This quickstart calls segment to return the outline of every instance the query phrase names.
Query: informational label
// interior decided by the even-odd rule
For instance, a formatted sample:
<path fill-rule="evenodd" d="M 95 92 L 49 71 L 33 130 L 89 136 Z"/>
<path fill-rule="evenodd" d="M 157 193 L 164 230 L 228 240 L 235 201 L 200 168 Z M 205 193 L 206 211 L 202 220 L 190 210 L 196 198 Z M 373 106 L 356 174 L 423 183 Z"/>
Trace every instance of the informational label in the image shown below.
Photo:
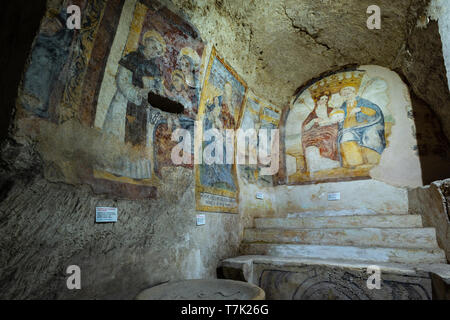
<path fill-rule="evenodd" d="M 201 226 L 206 225 L 206 216 L 204 215 L 197 215 L 197 226 Z"/>
<path fill-rule="evenodd" d="M 238 206 L 237 205 L 236 199 L 222 196 L 205 193 L 203 193 L 202 192 L 200 201 L 201 205 L 209 206 L 214 207 L 234 208 Z"/>
<path fill-rule="evenodd" d="M 118 220 L 118 209 L 116 208 L 101 207 L 97 207 L 96 210 L 96 222 L 99 223 L 104 223 L 117 222 Z"/>
<path fill-rule="evenodd" d="M 256 199 L 260 200 L 264 200 L 264 194 L 259 192 L 257 193 L 256 194 Z"/>
<path fill-rule="evenodd" d="M 336 201 L 341 200 L 341 193 L 329 193 L 328 196 L 328 201 Z"/>

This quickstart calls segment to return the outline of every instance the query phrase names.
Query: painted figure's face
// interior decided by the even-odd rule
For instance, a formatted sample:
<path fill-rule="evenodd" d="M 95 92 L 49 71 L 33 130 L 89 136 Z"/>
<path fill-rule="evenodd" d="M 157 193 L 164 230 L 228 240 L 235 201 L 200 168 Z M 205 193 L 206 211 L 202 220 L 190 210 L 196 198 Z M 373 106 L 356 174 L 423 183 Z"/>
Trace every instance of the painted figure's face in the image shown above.
<path fill-rule="evenodd" d="M 180 92 L 184 90 L 185 86 L 183 79 L 178 76 L 175 76 L 172 81 L 174 87 L 177 92 Z"/>
<path fill-rule="evenodd" d="M 320 104 L 318 105 L 326 105 L 329 100 L 329 97 L 325 95 L 321 97 L 320 98 L 318 103 Z"/>
<path fill-rule="evenodd" d="M 191 65 L 189 61 L 186 57 L 182 57 L 180 60 L 180 67 L 183 73 L 186 74 L 190 73 L 191 71 Z"/>
<path fill-rule="evenodd" d="M 353 100 L 356 96 L 356 89 L 353 87 L 344 87 L 340 92 L 340 94 L 346 101 Z"/>
<path fill-rule="evenodd" d="M 153 38 L 148 38 L 144 40 L 144 48 L 143 52 L 146 58 L 150 59 L 162 56 L 164 52 L 163 47 L 163 46 L 160 42 Z"/>

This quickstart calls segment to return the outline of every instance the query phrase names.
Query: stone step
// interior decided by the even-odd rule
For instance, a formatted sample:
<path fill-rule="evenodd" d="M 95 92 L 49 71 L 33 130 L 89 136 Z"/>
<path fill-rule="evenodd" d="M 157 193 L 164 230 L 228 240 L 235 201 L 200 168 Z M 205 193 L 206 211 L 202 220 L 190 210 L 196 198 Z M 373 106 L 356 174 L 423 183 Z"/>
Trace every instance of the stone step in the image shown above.
<path fill-rule="evenodd" d="M 420 215 L 386 215 L 360 216 L 332 216 L 310 217 L 305 217 L 281 219 L 271 219 L 265 218 L 255 219 L 255 226 L 260 229 L 273 228 L 296 229 L 306 228 L 311 229 L 349 228 L 422 228 L 422 219 Z"/>
<path fill-rule="evenodd" d="M 292 218 L 313 217 L 327 217 L 350 216 L 366 216 L 387 215 L 375 212 L 377 211 L 366 209 L 348 209 L 346 210 L 334 210 L 310 211 L 291 213 L 287 213 L 287 218 Z M 391 215 L 402 216 L 409 214 L 405 211 L 406 212 L 395 213 L 391 213 Z"/>
<path fill-rule="evenodd" d="M 302 257 L 285 257 L 261 255 L 245 255 L 226 259 L 221 262 L 221 267 L 237 268 L 250 270 L 253 264 L 270 264 L 276 267 L 287 267 L 309 265 L 324 265 L 332 267 L 336 267 L 354 269 L 362 269 L 367 270 L 368 267 L 374 266 L 373 261 L 344 260 L 342 259 L 325 259 Z M 406 263 L 380 262 L 376 265 L 380 268 L 380 271 L 384 272 L 413 275 L 418 272 L 430 272 L 439 276 L 448 282 L 450 279 L 450 264 L 434 263 L 416 263 L 412 264 Z"/>
<path fill-rule="evenodd" d="M 441 263 L 445 264 L 446 260 L 444 251 L 438 248 L 432 249 L 411 249 L 389 248 L 383 248 L 373 247 L 369 248 L 350 246 L 303 245 L 297 244 L 257 244 L 245 243 L 241 245 L 240 250 L 242 255 L 261 255 L 281 257 L 317 259 L 342 260 L 375 263 L 427 264 L 434 263 Z"/>
<path fill-rule="evenodd" d="M 331 245 L 346 246 L 400 248 L 427 248 L 429 249 L 438 248 L 436 237 L 436 233 L 434 228 L 387 228 L 383 229 L 379 228 L 338 228 L 334 229 L 246 229 L 244 233 L 244 242 L 249 243 L 272 243 L 295 244 Z"/>

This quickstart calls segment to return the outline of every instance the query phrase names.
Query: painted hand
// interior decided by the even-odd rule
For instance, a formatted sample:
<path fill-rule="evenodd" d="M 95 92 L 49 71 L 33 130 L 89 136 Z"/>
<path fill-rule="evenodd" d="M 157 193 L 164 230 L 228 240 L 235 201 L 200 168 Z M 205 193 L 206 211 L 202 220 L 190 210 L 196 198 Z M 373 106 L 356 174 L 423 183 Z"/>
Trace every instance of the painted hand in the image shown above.
<path fill-rule="evenodd" d="M 150 112 L 150 122 L 151 124 L 155 124 L 162 119 L 162 117 L 161 113 L 157 110 L 153 108 L 152 108 Z"/>

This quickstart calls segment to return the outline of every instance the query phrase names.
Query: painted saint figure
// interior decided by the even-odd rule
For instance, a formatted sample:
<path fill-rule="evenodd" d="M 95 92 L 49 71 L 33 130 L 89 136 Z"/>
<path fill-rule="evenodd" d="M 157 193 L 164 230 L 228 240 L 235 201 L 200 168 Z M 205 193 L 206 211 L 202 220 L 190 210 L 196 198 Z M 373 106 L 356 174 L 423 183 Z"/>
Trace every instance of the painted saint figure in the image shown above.
<path fill-rule="evenodd" d="M 120 60 L 116 80 L 117 90 L 109 108 L 106 117 L 103 127 L 104 131 L 118 137 L 120 141 L 138 145 L 147 146 L 149 142 L 147 128 L 147 122 L 155 123 L 155 118 L 159 113 L 148 104 L 148 95 L 150 91 L 161 94 L 162 88 L 161 71 L 156 60 L 161 57 L 166 50 L 166 45 L 164 39 L 158 32 L 152 30 L 145 33 L 142 43 L 137 50 L 130 53 Z"/>
<path fill-rule="evenodd" d="M 371 177 L 371 170 L 380 163 L 381 157 L 387 145 L 392 126 L 395 122 L 389 107 L 391 102 L 388 93 L 388 84 L 382 77 L 372 76 L 363 70 L 349 69 L 327 75 L 302 88 L 292 102 L 291 111 L 286 120 L 286 158 L 285 162 L 289 183 L 298 183 L 344 181 L 355 179 L 367 179 Z"/>
<path fill-rule="evenodd" d="M 172 83 L 170 90 L 167 90 L 166 93 L 168 97 L 178 102 L 184 106 L 184 114 L 191 117 L 191 118 L 195 118 L 195 115 L 193 111 L 193 106 L 187 91 L 187 86 L 185 82 L 185 77 L 183 73 L 179 70 L 174 70 L 171 77 Z"/>
<path fill-rule="evenodd" d="M 237 150 L 237 152 L 245 151 L 245 165 L 241 165 L 239 166 L 241 174 L 245 179 L 249 183 L 256 183 L 258 179 L 260 169 L 257 163 L 250 163 L 251 157 L 252 154 L 258 156 L 258 150 L 260 142 L 259 139 L 259 135 L 261 127 L 261 123 L 260 116 L 259 112 L 252 112 L 248 107 L 244 116 L 244 121 L 247 120 L 246 126 L 240 128 L 244 130 L 254 129 L 256 134 L 256 141 L 246 139 L 245 144 L 243 150 Z M 248 153 L 246 152 L 248 149 Z"/>
<path fill-rule="evenodd" d="M 193 111 L 193 106 L 187 91 L 184 74 L 179 70 L 174 70 L 172 73 L 172 84 L 169 90 L 165 89 L 165 94 L 171 99 L 178 102 L 184 106 L 184 114 L 169 114 L 167 117 L 167 121 L 163 120 L 159 121 L 156 125 L 155 138 L 156 143 L 155 148 L 155 160 L 156 158 L 155 170 L 158 176 L 161 176 L 161 169 L 165 166 L 172 165 L 171 152 L 176 143 L 172 139 L 172 133 L 177 127 L 189 131 L 191 137 L 194 137 L 195 119 L 196 115 Z M 191 142 L 191 152 L 192 158 L 194 153 L 194 144 Z"/>
<path fill-rule="evenodd" d="M 155 138 L 156 143 L 155 154 L 156 163 L 155 164 L 155 172 L 161 177 L 161 169 L 165 166 L 169 166 L 172 164 L 171 155 L 171 151 L 175 145 L 171 138 L 174 130 L 178 127 L 189 131 L 192 137 L 194 137 L 194 125 L 198 107 L 200 87 L 198 79 L 198 73 L 200 62 L 200 58 L 196 51 L 189 47 L 185 47 L 180 51 L 177 62 L 178 68 L 172 72 L 171 86 L 170 90 L 163 86 L 165 95 L 170 98 L 178 102 L 184 106 L 184 114 L 181 115 L 165 114 L 166 120 L 161 120 L 156 123 Z M 193 158 L 194 148 L 194 144 L 191 144 L 191 153 Z"/>
<path fill-rule="evenodd" d="M 200 93 L 199 69 L 200 68 L 201 60 L 197 52 L 189 47 L 184 47 L 180 52 L 178 58 L 178 65 L 183 75 L 184 80 L 186 87 L 185 89 L 189 98 L 190 103 L 192 106 L 192 112 L 197 115 Z"/>
<path fill-rule="evenodd" d="M 221 106 L 221 110 L 220 119 L 223 124 L 223 129 L 227 130 L 228 129 L 232 129 L 232 130 L 236 129 L 235 109 L 232 102 L 232 87 L 231 83 L 227 82 L 224 86 L 224 95 L 218 98 L 219 103 Z"/>
<path fill-rule="evenodd" d="M 233 110 L 232 97 L 232 85 L 228 81 L 224 86 L 224 91 L 223 95 L 214 98 L 214 102 L 207 102 L 207 112 L 204 127 L 204 132 L 213 129 L 219 130 L 223 135 L 223 141 L 226 141 L 225 130 L 236 130 L 236 122 L 234 116 L 230 111 Z M 202 184 L 213 187 L 219 187 L 221 186 L 228 190 L 232 191 L 236 191 L 236 185 L 233 179 L 232 170 L 232 164 L 225 163 L 227 158 L 226 144 L 224 142 L 223 149 L 223 164 L 202 165 L 203 174 L 201 176 Z M 214 141 L 204 143 L 204 148 L 205 148 Z M 215 154 L 212 155 L 214 158 Z"/>
<path fill-rule="evenodd" d="M 71 118 L 70 116 L 71 110 L 62 104 L 55 110 L 55 103 L 61 99 L 64 88 L 61 84 L 68 82 L 72 73 L 67 70 L 67 63 L 71 63 L 71 45 L 74 41 L 74 31 L 65 27 L 68 14 L 65 9 L 58 12 L 55 10 L 50 10 L 43 19 L 41 29 L 36 38 L 29 65 L 23 79 L 23 94 L 20 98 L 23 106 L 34 114 L 39 117 L 51 119 L 61 123 Z"/>
<path fill-rule="evenodd" d="M 307 154 L 306 150 L 311 147 L 315 147 L 320 151 L 320 156 L 335 161 L 339 161 L 338 148 L 337 149 L 338 129 L 337 121 L 332 118 L 334 114 L 334 108 L 329 107 L 328 103 L 331 98 L 331 92 L 324 92 L 316 102 L 316 106 L 303 123 L 302 130 L 302 141 L 304 154 Z"/>
<path fill-rule="evenodd" d="M 117 90 L 107 112 L 103 127 L 103 131 L 118 138 L 122 143 L 129 143 L 134 146 L 149 147 L 153 140 L 153 131 L 151 127 L 161 119 L 161 112 L 148 104 L 148 95 L 150 91 L 160 94 L 163 89 L 160 70 L 157 61 L 166 51 L 166 45 L 164 39 L 158 32 L 152 30 L 145 33 L 142 42 L 137 51 L 133 51 L 120 60 L 116 80 Z M 152 162 L 148 159 L 133 161 L 126 158 L 120 158 L 114 165 L 104 169 L 118 176 L 127 177 L 135 179 L 152 179 Z"/>
<path fill-rule="evenodd" d="M 339 124 L 339 132 L 338 143 L 342 159 L 342 166 L 349 168 L 367 164 L 372 165 L 379 163 L 381 155 L 386 147 L 384 115 L 379 106 L 367 100 L 357 96 L 357 89 L 353 86 L 346 86 L 341 89 L 340 94 L 345 101 L 339 111 L 344 114 L 344 118 Z"/>

